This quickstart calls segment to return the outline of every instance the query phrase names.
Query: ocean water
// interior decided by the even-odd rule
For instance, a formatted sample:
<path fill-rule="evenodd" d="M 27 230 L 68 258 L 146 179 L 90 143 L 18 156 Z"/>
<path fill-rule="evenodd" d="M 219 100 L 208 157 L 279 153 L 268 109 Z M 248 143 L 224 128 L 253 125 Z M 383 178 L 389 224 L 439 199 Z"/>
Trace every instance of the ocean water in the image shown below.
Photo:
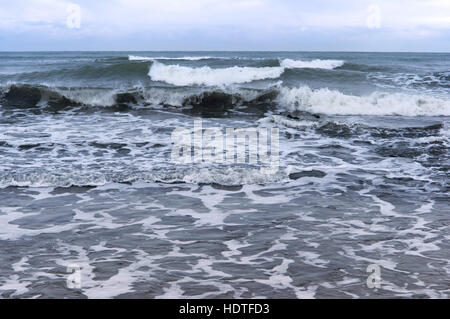
<path fill-rule="evenodd" d="M 4 52 L 0 54 L 0 298 L 374 298 L 389 297 L 450 298 L 450 244 L 449 153 L 450 131 L 450 54 L 393 53 L 231 52 L 88 52 L 34 53 Z M 175 128 L 194 129 L 194 120 L 203 120 L 203 128 L 279 128 L 280 150 L 279 171 L 269 174 L 255 165 L 202 163 L 178 165 L 171 161 L 172 144 L 171 135 Z M 374 290 L 367 282 L 372 274 L 366 270 L 374 265 L 380 270 L 380 286 Z M 67 284 L 74 272 L 79 275 L 76 288 Z"/>

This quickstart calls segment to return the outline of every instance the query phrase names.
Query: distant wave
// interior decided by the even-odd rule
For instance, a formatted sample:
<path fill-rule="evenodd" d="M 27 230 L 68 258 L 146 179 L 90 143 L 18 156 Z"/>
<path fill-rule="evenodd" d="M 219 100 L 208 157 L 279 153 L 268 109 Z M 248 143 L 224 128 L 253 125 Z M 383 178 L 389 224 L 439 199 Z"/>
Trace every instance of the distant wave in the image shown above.
<path fill-rule="evenodd" d="M 335 60 L 323 60 L 303 61 L 286 59 L 281 61 L 279 67 L 240 67 L 236 66 L 228 68 L 214 69 L 207 66 L 196 68 L 177 65 L 168 65 L 157 62 L 157 58 L 149 58 L 154 62 L 150 69 L 149 75 L 153 81 L 161 81 L 178 86 L 201 85 L 215 86 L 220 85 L 227 85 L 243 83 L 247 83 L 258 80 L 271 79 L 275 79 L 280 77 L 284 73 L 286 69 L 299 68 L 334 69 L 343 65 L 345 61 Z"/>
<path fill-rule="evenodd" d="M 196 56 L 176 57 L 149 57 L 135 56 L 131 55 L 127 58 L 131 61 L 146 61 L 165 60 L 179 60 L 196 61 L 212 59 L 215 57 L 205 56 L 200 56 L 196 57 Z"/>
<path fill-rule="evenodd" d="M 379 72 L 368 75 L 368 78 L 374 80 L 376 84 L 382 87 L 399 87 L 416 89 L 419 88 L 424 88 L 437 90 L 441 89 L 446 90 L 450 89 L 450 72 L 448 71 L 446 72 L 438 72 L 421 74 L 405 73 L 396 73 L 392 74 L 386 73 L 386 74 Z"/>
<path fill-rule="evenodd" d="M 374 115 L 427 116 L 450 116 L 450 101 L 425 95 L 417 95 L 398 93 L 384 93 L 376 92 L 366 96 L 359 96 L 347 95 L 335 90 L 323 89 L 313 90 L 306 86 L 296 88 L 288 88 L 282 87 L 278 96 L 277 101 L 281 106 L 290 111 L 305 111 L 313 113 L 317 113 L 337 115 Z"/>
<path fill-rule="evenodd" d="M 307 68 L 322 69 L 326 69 L 330 70 L 339 67 L 343 66 L 345 62 L 340 60 L 324 60 L 318 59 L 310 61 L 295 60 L 289 59 L 285 59 L 280 62 L 282 67 L 287 68 Z"/>
<path fill-rule="evenodd" d="M 198 68 L 194 68 L 176 65 L 166 65 L 155 61 L 151 67 L 149 73 L 149 75 L 153 81 L 161 81 L 178 86 L 201 85 L 216 86 L 225 85 L 229 85 L 237 83 L 247 83 L 258 80 L 271 79 L 275 79 L 281 76 L 284 71 L 284 67 L 239 67 L 235 66 L 230 68 L 214 69 L 207 66 Z"/>
<path fill-rule="evenodd" d="M 64 85 L 71 83 L 89 80 L 99 84 L 99 86 L 107 81 L 121 82 L 125 79 L 130 80 L 138 80 L 147 78 L 148 70 L 148 64 L 135 61 L 124 61 L 118 60 L 118 63 L 105 64 L 101 63 L 94 63 L 73 68 L 64 66 L 63 68 L 45 69 L 40 71 L 26 72 L 19 72 L 4 79 L 8 81 L 39 83 L 53 83 L 58 82 Z"/>
<path fill-rule="evenodd" d="M 304 68 L 323 69 L 327 69 L 331 70 L 344 65 L 345 61 L 339 60 L 327 60 L 317 59 L 310 61 L 296 60 L 288 59 L 284 59 L 279 62 L 281 67 L 286 68 Z M 262 58 L 247 58 L 239 57 L 240 58 L 227 57 L 198 56 L 170 57 L 151 57 L 137 56 L 131 55 L 127 58 L 131 61 L 147 61 L 170 60 L 200 61 L 202 60 L 217 59 L 238 59 L 261 60 L 267 60 Z"/>
<path fill-rule="evenodd" d="M 287 59 L 281 61 L 277 59 L 266 59 L 262 62 L 254 63 L 248 66 L 237 65 L 226 68 L 197 67 L 177 65 L 161 62 L 174 60 L 179 61 L 197 61 L 205 59 L 216 59 L 212 57 L 204 56 L 193 57 L 189 56 L 172 58 L 168 57 L 149 57 L 129 56 L 126 61 L 120 59 L 112 60 L 116 63 L 94 63 L 72 68 L 66 67 L 27 72 L 18 72 L 8 75 L 0 74 L 0 82 L 11 81 L 21 83 L 59 83 L 63 86 L 76 83 L 88 86 L 98 86 L 102 86 L 106 83 L 109 85 L 128 81 L 145 83 L 148 79 L 149 72 L 154 81 L 161 81 L 179 86 L 194 85 L 205 85 L 209 86 L 248 83 L 257 80 L 279 78 L 286 70 L 302 68 L 312 71 L 316 69 L 325 69 L 330 70 L 340 65 L 344 61 L 331 60 L 296 61 Z M 225 58 L 229 60 L 234 58 Z"/>

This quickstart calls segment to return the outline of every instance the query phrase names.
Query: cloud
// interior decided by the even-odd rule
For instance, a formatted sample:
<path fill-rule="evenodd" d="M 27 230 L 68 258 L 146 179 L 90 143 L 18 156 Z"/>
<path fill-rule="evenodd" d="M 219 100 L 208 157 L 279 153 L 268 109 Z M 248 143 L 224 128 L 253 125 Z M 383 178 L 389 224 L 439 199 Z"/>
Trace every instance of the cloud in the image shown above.
<path fill-rule="evenodd" d="M 119 41 L 140 36 L 142 40 L 150 42 L 149 49 L 164 48 L 167 41 L 191 42 L 198 47 L 215 49 L 224 46 L 235 47 L 247 43 L 253 47 L 264 46 L 271 42 L 280 46 L 280 39 L 285 39 L 281 46 L 295 48 L 299 46 L 294 40 L 310 38 L 312 34 L 323 39 L 322 48 L 330 40 L 324 33 L 345 35 L 350 39 L 354 39 L 355 43 L 360 43 L 374 32 L 367 27 L 368 9 L 373 4 L 380 9 L 380 29 L 376 39 L 382 34 L 386 41 L 396 38 L 401 41 L 413 37 L 420 39 L 446 37 L 450 28 L 450 0 L 344 0 L 340 1 L 328 0 L 305 1 L 293 0 L 146 0 L 71 0 L 16 0 L 12 2 L 0 3 L 0 38 L 12 39 L 13 35 L 18 37 L 18 41 L 36 35 L 48 40 L 68 41 L 72 40 L 89 41 L 113 39 Z M 81 8 L 82 28 L 75 30 L 68 29 L 66 22 L 70 3 L 78 4 Z M 199 39 L 210 42 L 207 44 L 199 43 Z"/>

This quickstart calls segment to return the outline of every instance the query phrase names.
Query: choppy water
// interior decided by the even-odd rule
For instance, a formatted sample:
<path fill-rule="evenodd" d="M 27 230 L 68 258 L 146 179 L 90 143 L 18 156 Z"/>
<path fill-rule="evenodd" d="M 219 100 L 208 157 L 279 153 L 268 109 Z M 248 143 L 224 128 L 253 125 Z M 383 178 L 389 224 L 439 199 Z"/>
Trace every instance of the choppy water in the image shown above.
<path fill-rule="evenodd" d="M 450 213 L 449 186 L 450 54 L 231 52 L 73 52 L 69 53 L 0 53 L 0 296 L 5 298 L 96 297 L 184 298 L 221 297 L 252 298 L 419 297 L 446 298 L 450 297 Z M 280 131 L 280 171 L 266 175 L 253 165 L 175 164 L 170 161 L 172 146 L 171 135 L 176 126 L 192 130 L 194 121 L 202 118 L 204 128 L 278 127 Z M 368 289 L 366 268 L 373 263 L 381 267 L 381 289 Z M 73 264 L 81 266 L 81 289 L 67 288 L 67 266 Z"/>

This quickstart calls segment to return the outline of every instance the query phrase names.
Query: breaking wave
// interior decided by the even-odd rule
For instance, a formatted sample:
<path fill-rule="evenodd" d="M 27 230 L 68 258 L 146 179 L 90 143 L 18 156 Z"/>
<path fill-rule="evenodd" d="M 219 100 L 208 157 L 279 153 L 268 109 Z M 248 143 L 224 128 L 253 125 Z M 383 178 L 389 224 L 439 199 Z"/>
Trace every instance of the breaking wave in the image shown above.
<path fill-rule="evenodd" d="M 149 75 L 153 81 L 159 81 L 178 86 L 200 85 L 215 86 L 248 83 L 259 80 L 272 79 L 278 78 L 288 69 L 302 68 L 325 69 L 331 70 L 343 65 L 345 61 L 337 60 L 321 60 L 305 61 L 286 59 L 279 62 L 280 66 L 260 67 L 240 67 L 236 66 L 228 68 L 214 69 L 207 66 L 195 68 L 177 65 L 168 65 L 157 62 L 158 58 L 145 58 L 154 62 L 149 70 Z M 210 57 L 190 57 L 188 58 L 177 58 L 180 59 L 202 59 Z M 137 60 L 137 57 L 132 58 Z"/>
<path fill-rule="evenodd" d="M 199 105 L 206 109 L 213 109 L 218 106 L 225 106 L 230 108 L 244 104 L 257 104 L 273 102 L 278 93 L 277 87 L 269 87 L 265 90 L 240 89 L 236 88 L 219 89 L 219 88 L 198 89 L 179 87 L 175 88 L 141 87 L 131 88 L 127 90 L 92 88 L 64 88 L 13 84 L 7 87 L 0 88 L 0 106 L 8 108 L 16 108 L 23 109 L 41 107 L 51 107 L 52 110 L 83 106 L 88 107 L 135 106 L 162 105 L 177 107 Z"/>
<path fill-rule="evenodd" d="M 125 90 L 113 89 L 78 88 L 57 88 L 44 86 L 14 85 L 0 89 L 0 105 L 7 108 L 26 108 L 49 107 L 53 110 L 61 110 L 73 107 L 119 107 L 125 110 L 131 106 L 142 107 L 154 105 L 178 107 L 193 106 L 204 111 L 212 110 L 217 111 L 223 111 L 241 106 L 255 106 L 263 111 L 266 106 L 270 106 L 291 112 L 300 111 L 332 115 L 363 115 L 386 116 L 390 115 L 405 116 L 450 116 L 450 101 L 446 99 L 424 95 L 415 94 L 375 92 L 364 96 L 348 95 L 336 90 L 332 90 L 325 88 L 314 90 L 307 86 L 292 88 L 284 87 L 280 83 L 263 89 L 249 89 L 217 86 L 209 87 L 175 87 L 171 88 L 157 87 L 136 87 Z"/>
<path fill-rule="evenodd" d="M 281 106 L 289 111 L 305 111 L 313 113 L 318 113 L 334 115 L 374 115 L 379 116 L 388 115 L 411 116 L 450 116 L 450 101 L 425 95 L 417 95 L 398 93 L 384 93 L 376 92 L 366 96 L 361 96 L 347 95 L 335 90 L 323 89 L 313 90 L 306 86 L 296 88 L 288 88 L 282 87 L 278 96 L 277 101 Z"/>
<path fill-rule="evenodd" d="M 214 69 L 207 66 L 197 68 L 175 65 L 166 65 L 155 61 L 151 67 L 149 73 L 149 75 L 153 81 L 159 81 L 178 86 L 200 85 L 215 86 L 228 85 L 242 83 L 248 83 L 254 81 L 268 79 L 275 79 L 281 76 L 284 71 L 284 67 L 263 67 L 259 68 L 253 67 L 239 67 L 235 66 L 230 68 Z"/>

